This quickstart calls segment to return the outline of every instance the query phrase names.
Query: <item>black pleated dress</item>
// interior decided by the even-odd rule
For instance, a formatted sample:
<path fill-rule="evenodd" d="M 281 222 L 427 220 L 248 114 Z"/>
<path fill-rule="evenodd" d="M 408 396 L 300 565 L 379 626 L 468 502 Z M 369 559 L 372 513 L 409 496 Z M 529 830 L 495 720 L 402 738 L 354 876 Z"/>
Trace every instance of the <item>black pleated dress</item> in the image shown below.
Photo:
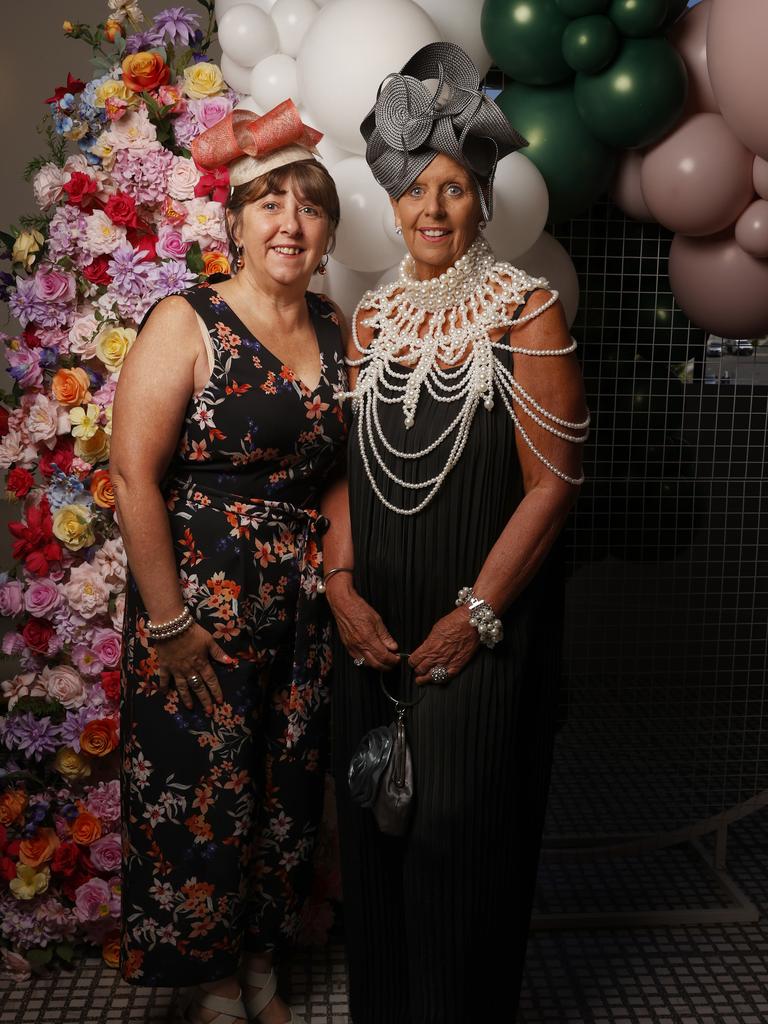
<path fill-rule="evenodd" d="M 384 836 L 377 830 L 371 812 L 351 803 L 345 774 L 351 757 L 365 731 L 393 720 L 392 706 L 383 697 L 375 671 L 356 668 L 341 647 L 336 654 L 333 704 L 335 761 L 342 856 L 345 932 L 349 970 L 351 1015 L 355 1024 L 513 1024 L 517 1007 L 549 779 L 560 652 L 562 582 L 556 558 L 551 557 L 504 617 L 504 640 L 492 650 L 483 647 L 463 671 L 445 686 L 429 685 L 419 705 L 407 713 L 407 730 L 413 756 L 417 804 L 411 830 L 404 840 Z M 459 588 L 473 584 L 487 556 L 524 494 L 513 423 L 499 399 L 490 412 L 478 406 L 464 453 L 433 500 L 422 512 L 408 517 L 388 510 L 374 494 L 362 463 L 356 421 L 352 426 L 349 453 L 349 483 L 357 591 L 379 612 L 402 650 L 414 651 L 438 619 L 453 609 Z M 416 451 L 431 443 L 456 415 L 458 406 L 436 402 L 423 390 L 412 429 L 405 430 L 401 405 L 378 406 L 384 434 L 399 451 Z M 422 460 L 398 460 L 387 454 L 387 464 L 401 479 L 418 480 L 441 471 L 451 439 Z M 405 493 L 368 457 L 379 488 L 397 506 L 413 507 L 415 492 Z"/>

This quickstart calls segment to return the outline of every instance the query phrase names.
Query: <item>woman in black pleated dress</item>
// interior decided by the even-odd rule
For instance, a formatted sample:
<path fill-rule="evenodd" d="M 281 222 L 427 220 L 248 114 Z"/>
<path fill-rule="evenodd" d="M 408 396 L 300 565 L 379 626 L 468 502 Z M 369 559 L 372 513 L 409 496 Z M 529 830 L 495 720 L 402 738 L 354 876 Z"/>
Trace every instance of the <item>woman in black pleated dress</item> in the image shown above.
<path fill-rule="evenodd" d="M 550 552 L 581 483 L 580 443 L 585 439 L 588 420 L 580 375 L 560 304 L 546 284 L 495 260 L 479 230 L 492 211 L 491 185 L 496 157 L 525 144 L 478 88 L 478 75 L 466 54 L 450 44 L 434 44 L 419 53 L 383 87 L 375 110 L 363 124 L 369 164 L 392 198 L 393 214 L 410 252 L 399 281 L 364 296 L 349 346 L 353 412 L 347 477 L 330 492 L 322 508 L 332 523 L 325 539 L 325 587 L 341 640 L 334 685 L 334 735 L 351 1013 L 354 1024 L 475 1024 L 515 1020 L 548 786 L 556 706 L 562 586 Z M 351 802 L 346 768 L 365 731 L 391 722 L 394 711 L 378 685 L 381 671 L 392 690 L 398 689 L 397 651 L 409 652 L 410 677 L 403 698 L 423 697 L 406 715 L 416 794 L 412 823 L 403 839 L 381 834 L 370 811 Z M 432 105 L 419 79 L 439 80 L 444 91 Z"/>

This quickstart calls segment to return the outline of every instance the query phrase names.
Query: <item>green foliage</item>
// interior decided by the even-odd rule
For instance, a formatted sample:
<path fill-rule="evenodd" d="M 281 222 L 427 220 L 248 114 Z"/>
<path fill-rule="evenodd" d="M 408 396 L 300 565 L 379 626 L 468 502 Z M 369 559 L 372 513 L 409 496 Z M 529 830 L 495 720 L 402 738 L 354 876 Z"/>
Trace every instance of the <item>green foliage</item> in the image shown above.
<path fill-rule="evenodd" d="M 192 271 L 199 274 L 205 270 L 205 265 L 200 246 L 198 242 L 194 242 L 188 251 L 186 257 L 186 263 L 188 268 Z"/>
<path fill-rule="evenodd" d="M 50 114 L 46 114 L 38 130 L 41 134 L 45 134 L 48 145 L 47 152 L 32 159 L 24 170 L 24 180 L 29 181 L 47 163 L 51 162 L 62 168 L 67 158 L 67 142 L 55 132 Z"/>
<path fill-rule="evenodd" d="M 61 723 L 66 715 L 66 709 L 59 701 L 38 697 L 21 697 L 16 703 L 12 709 L 7 712 L 8 716 L 31 713 L 37 718 L 48 717 L 55 723 Z"/>

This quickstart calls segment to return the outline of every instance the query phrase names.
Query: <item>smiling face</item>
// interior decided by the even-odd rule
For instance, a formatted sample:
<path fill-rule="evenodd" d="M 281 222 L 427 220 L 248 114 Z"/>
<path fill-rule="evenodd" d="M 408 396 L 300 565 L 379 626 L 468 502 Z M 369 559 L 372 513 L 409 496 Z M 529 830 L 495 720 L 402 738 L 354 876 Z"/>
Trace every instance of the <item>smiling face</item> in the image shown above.
<path fill-rule="evenodd" d="M 476 188 L 469 173 L 461 164 L 444 154 L 438 154 L 398 200 L 391 200 L 396 222 L 402 229 L 404 240 L 414 261 L 416 275 L 422 279 L 438 276 L 459 259 L 469 248 L 477 236 L 481 217 L 481 208 Z"/>

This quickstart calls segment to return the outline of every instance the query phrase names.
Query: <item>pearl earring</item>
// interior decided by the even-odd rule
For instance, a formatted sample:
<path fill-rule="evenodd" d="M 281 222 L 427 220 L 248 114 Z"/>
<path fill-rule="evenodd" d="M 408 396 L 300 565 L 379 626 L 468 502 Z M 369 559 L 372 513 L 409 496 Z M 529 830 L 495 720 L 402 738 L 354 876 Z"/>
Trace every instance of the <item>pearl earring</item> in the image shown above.
<path fill-rule="evenodd" d="M 398 235 L 402 235 L 402 227 L 398 224 L 395 229 Z"/>

